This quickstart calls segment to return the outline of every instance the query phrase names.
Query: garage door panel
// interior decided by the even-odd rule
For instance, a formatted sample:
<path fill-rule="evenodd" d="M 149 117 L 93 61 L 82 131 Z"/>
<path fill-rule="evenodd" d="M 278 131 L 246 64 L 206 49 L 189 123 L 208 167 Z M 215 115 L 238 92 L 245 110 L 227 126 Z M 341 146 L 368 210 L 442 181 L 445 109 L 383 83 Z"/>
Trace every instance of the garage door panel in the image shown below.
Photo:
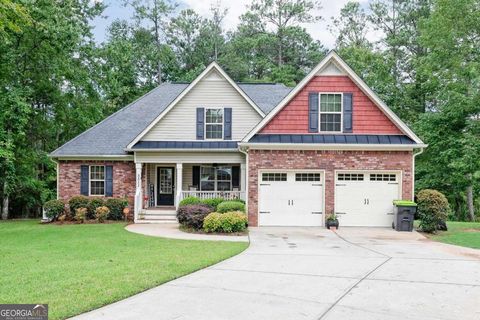
<path fill-rule="evenodd" d="M 335 209 L 341 226 L 391 226 L 393 219 L 393 206 L 392 201 L 399 198 L 399 175 L 395 173 L 380 174 L 376 173 L 363 173 L 363 179 L 350 180 L 356 176 L 349 176 L 349 173 L 344 173 L 336 175 L 335 196 Z"/>
<path fill-rule="evenodd" d="M 261 181 L 259 184 L 259 225 L 268 226 L 323 226 L 323 175 L 319 173 L 299 176 L 294 172 L 286 172 L 287 177 L 286 181 L 263 181 L 263 178 L 280 180 L 279 175 L 275 176 L 263 173 L 260 177 Z"/>

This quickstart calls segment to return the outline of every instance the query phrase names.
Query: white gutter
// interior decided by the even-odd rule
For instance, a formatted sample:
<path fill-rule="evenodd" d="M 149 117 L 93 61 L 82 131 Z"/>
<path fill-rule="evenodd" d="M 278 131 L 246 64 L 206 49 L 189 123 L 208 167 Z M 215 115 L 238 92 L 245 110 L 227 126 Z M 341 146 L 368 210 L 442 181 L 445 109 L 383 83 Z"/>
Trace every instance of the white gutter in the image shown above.
<path fill-rule="evenodd" d="M 391 151 L 412 150 L 416 148 L 424 148 L 428 146 L 425 144 L 332 144 L 298 143 L 239 143 L 239 147 L 247 147 L 251 149 L 274 150 L 368 150 Z"/>
<path fill-rule="evenodd" d="M 134 159 L 133 155 L 64 155 L 66 156 L 60 155 L 48 155 L 53 161 L 53 159 L 62 160 L 123 160 L 125 161 Z"/>
<path fill-rule="evenodd" d="M 246 168 L 245 175 L 246 173 L 245 182 L 245 204 L 247 215 L 247 220 L 248 218 L 248 193 L 249 187 L 248 189 L 249 183 L 249 161 L 248 152 L 243 150 L 239 146 L 238 151 L 239 151 L 244 154 L 245 154 L 246 158 Z"/>
<path fill-rule="evenodd" d="M 415 160 L 416 156 L 417 156 L 423 153 L 424 149 L 425 148 L 420 148 L 418 152 L 414 152 L 413 154 L 412 161 L 412 193 L 411 200 L 414 201 L 415 181 Z"/>
<path fill-rule="evenodd" d="M 125 149 L 125 151 L 130 152 L 238 152 L 238 148 L 211 148 L 207 149 L 199 148 L 188 148 L 190 149 L 184 148 L 157 148 L 153 149 L 149 148 L 143 149 L 139 149 L 135 148 L 137 149 Z"/>

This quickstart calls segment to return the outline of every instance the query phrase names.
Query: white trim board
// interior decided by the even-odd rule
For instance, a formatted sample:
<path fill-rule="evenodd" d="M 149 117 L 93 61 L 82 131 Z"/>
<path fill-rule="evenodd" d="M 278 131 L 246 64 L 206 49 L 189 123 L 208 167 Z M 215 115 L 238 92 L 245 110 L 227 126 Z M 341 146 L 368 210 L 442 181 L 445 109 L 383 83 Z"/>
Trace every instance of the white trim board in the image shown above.
<path fill-rule="evenodd" d="M 347 74 L 350 78 L 379 108 L 404 134 L 408 136 L 418 144 L 423 144 L 423 141 L 397 116 L 366 84 L 346 63 L 336 52 L 332 50 L 326 56 L 316 67 L 311 70 L 307 76 L 303 78 L 281 102 L 261 121 L 244 137 L 243 142 L 247 142 L 267 124 L 274 118 L 276 114 L 286 106 L 310 81 L 316 75 L 331 62 L 333 63 Z"/>
<path fill-rule="evenodd" d="M 241 96 L 252 106 L 252 108 L 258 112 L 262 118 L 266 116 L 263 112 L 250 98 L 225 72 L 216 62 L 212 62 L 196 79 L 192 82 L 169 104 L 167 108 L 160 113 L 147 127 L 128 144 L 126 148 L 127 151 L 132 151 L 132 147 L 139 141 L 177 104 L 207 75 L 213 70 L 218 71 Z"/>

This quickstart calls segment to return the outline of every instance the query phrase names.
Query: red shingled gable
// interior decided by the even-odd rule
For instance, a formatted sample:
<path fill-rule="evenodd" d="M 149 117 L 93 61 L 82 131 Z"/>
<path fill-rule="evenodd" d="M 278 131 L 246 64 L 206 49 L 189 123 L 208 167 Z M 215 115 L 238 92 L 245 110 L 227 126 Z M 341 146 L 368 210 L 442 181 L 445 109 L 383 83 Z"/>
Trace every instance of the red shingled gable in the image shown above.
<path fill-rule="evenodd" d="M 400 130 L 359 88 L 348 76 L 315 76 L 294 98 L 267 123 L 260 133 L 289 133 L 308 134 L 308 92 L 353 92 L 353 134 L 403 134 Z"/>

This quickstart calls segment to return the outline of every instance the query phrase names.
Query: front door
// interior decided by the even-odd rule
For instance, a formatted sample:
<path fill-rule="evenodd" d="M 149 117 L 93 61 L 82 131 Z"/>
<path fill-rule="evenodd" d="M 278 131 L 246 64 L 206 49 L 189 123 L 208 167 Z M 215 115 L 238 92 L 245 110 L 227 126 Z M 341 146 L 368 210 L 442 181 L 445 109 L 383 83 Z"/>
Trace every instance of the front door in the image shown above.
<path fill-rule="evenodd" d="M 174 182 L 174 167 L 157 167 L 157 205 L 162 206 L 174 206 L 174 191 L 175 187 Z"/>

